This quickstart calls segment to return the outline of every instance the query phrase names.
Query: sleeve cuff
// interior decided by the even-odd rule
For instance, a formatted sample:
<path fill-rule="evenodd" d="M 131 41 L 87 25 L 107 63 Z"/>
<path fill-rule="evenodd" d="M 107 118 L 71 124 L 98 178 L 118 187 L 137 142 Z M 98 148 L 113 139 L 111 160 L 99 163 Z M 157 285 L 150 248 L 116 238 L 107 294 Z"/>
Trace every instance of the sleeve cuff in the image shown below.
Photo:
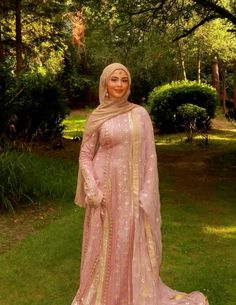
<path fill-rule="evenodd" d="M 93 197 L 86 196 L 85 200 L 87 204 L 87 205 L 92 206 L 99 206 L 101 203 L 103 199 L 103 193 L 99 190 L 98 190 L 96 195 L 92 196 Z"/>

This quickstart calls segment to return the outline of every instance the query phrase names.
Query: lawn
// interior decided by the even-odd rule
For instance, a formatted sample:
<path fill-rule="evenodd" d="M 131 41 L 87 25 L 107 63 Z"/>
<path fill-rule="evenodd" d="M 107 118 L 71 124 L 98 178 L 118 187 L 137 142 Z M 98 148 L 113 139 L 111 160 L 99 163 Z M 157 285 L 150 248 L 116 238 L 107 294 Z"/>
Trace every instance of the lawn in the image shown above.
<path fill-rule="evenodd" d="M 236 206 L 235 202 L 236 192 L 236 131 L 232 128 L 224 130 L 212 130 L 210 137 L 210 144 L 206 147 L 199 144 L 201 140 L 197 139 L 192 145 L 184 143 L 184 135 L 172 136 L 157 136 L 157 152 L 158 156 L 162 210 L 163 256 L 163 262 L 161 272 L 162 279 L 173 288 L 185 291 L 200 290 L 208 296 L 210 305 L 235 305 L 236 283 Z M 71 194 L 74 190 L 71 180 L 68 184 L 64 181 L 66 191 L 63 199 L 46 200 L 17 212 L 13 215 L 1 215 L 0 222 L 0 305 L 61 305 L 70 304 L 78 286 L 83 217 L 84 211 L 74 205 Z M 40 151 L 40 159 L 43 167 L 53 164 L 58 167 L 58 161 L 62 166 L 63 170 L 53 171 L 54 179 L 61 182 L 62 175 L 71 176 L 72 181 L 76 181 L 76 161 L 68 162 L 67 158 L 78 149 L 78 144 L 72 140 L 68 149 L 67 145 L 61 152 L 56 154 L 57 162 L 48 153 Z M 76 116 L 68 118 L 73 126 Z M 78 120 L 84 120 L 82 115 Z"/>

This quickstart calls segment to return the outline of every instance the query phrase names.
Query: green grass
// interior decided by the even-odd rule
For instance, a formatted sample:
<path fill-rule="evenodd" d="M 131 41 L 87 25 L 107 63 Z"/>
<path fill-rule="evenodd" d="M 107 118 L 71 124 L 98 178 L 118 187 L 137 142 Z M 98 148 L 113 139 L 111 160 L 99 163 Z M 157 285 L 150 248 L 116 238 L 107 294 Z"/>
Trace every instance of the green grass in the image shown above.
<path fill-rule="evenodd" d="M 173 288 L 185 291 L 200 290 L 208 296 L 210 305 L 234 305 L 236 292 L 236 271 L 235 267 L 236 255 L 236 206 L 235 202 L 236 194 L 235 182 L 236 178 L 236 144 L 230 130 L 223 135 L 219 133 L 215 142 L 206 147 L 197 144 L 185 145 L 175 136 L 176 141 L 166 140 L 166 145 L 157 145 L 157 149 L 159 164 L 160 188 L 162 207 L 163 259 L 161 274 L 163 281 Z M 64 199 L 57 203 L 56 212 L 58 217 L 52 217 L 50 221 L 28 234 L 26 239 L 14 244 L 0 255 L 0 305 L 69 305 L 78 287 L 83 218 L 84 211 L 74 206 L 73 198 L 76 180 L 77 164 L 73 162 L 45 157 L 36 157 L 41 167 L 51 168 L 53 164 L 62 169 L 54 170 L 51 179 L 46 179 L 48 189 L 54 189 L 64 174 L 65 178 L 59 185 L 65 190 Z M 0 243 L 5 239 L 0 237 Z"/>
<path fill-rule="evenodd" d="M 0 305 L 24 305 L 69 304 L 78 284 L 78 279 L 80 260 L 80 255 L 82 232 L 81 228 L 82 216 L 82 212 L 70 206 L 61 210 L 61 214 L 59 218 L 42 229 L 31 235 L 25 240 L 9 251 L 0 256 Z"/>
<path fill-rule="evenodd" d="M 221 304 L 234 305 L 234 299 L 235 289 L 232 284 L 236 282 L 236 272 L 235 268 L 236 254 L 236 227 L 235 214 L 236 210 L 235 203 L 235 191 L 228 194 L 227 199 L 223 193 L 215 190 L 216 200 L 211 202 L 207 195 L 203 198 L 198 199 L 195 193 L 195 199 L 190 199 L 187 195 L 174 198 L 167 202 L 163 202 L 162 212 L 163 222 L 163 236 L 164 244 L 162 277 L 171 286 L 180 290 L 189 291 L 197 289 L 204 292 L 209 298 L 210 304 Z"/>
<path fill-rule="evenodd" d="M 166 146 L 158 146 L 159 164 L 160 172 L 163 226 L 162 230 L 164 247 L 162 277 L 170 286 L 186 291 L 190 291 L 194 289 L 202 291 L 209 297 L 210 304 L 224 304 L 231 305 L 235 304 L 235 293 L 236 271 L 235 267 L 236 255 L 236 206 L 235 202 L 236 192 L 234 181 L 236 181 L 236 143 L 218 142 L 217 145 L 211 145 L 207 148 L 200 146 L 190 146 L 186 150 L 184 145 Z"/>
<path fill-rule="evenodd" d="M 8 151 L 0 154 L 0 163 L 1 167 L 0 178 L 0 207 L 3 206 L 12 209 L 25 201 L 40 200 L 47 198 L 56 199 L 71 198 L 71 196 L 75 181 L 75 176 L 77 169 L 75 169 L 74 162 L 68 160 L 63 162 L 57 159 L 49 159 L 45 158 L 43 159 L 34 154 L 12 151 Z M 64 188 L 66 184 L 68 188 Z"/>
<path fill-rule="evenodd" d="M 72 113 L 69 115 L 67 117 L 63 122 L 63 125 L 65 125 L 65 128 L 63 132 L 63 136 L 66 138 L 70 138 L 81 137 L 83 133 L 85 123 L 87 115 L 89 114 L 90 110 L 88 110 L 82 113 Z"/>

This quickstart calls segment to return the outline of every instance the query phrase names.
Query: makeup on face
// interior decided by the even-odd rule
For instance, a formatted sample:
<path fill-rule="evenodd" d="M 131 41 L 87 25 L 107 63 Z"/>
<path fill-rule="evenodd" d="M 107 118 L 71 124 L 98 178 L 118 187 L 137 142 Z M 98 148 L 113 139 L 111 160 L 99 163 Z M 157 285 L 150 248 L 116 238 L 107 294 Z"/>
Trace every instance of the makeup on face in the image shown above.
<path fill-rule="evenodd" d="M 110 99 L 115 100 L 120 98 L 124 96 L 126 93 L 129 87 L 129 81 L 127 73 L 123 70 L 122 69 L 118 69 L 114 71 L 109 78 L 107 84 L 107 88 L 108 94 Z"/>

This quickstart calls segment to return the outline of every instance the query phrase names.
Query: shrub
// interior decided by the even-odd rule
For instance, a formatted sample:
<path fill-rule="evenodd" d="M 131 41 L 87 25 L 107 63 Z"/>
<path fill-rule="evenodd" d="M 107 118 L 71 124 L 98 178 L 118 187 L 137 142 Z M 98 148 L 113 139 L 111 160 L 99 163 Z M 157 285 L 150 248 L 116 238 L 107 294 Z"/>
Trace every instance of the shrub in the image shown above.
<path fill-rule="evenodd" d="M 14 79 L 12 75 L 8 69 L 2 65 L 0 65 L 0 136 L 5 131 L 6 131 L 9 124 L 10 117 L 8 101 L 9 101 L 9 91 L 10 87 L 14 84 Z"/>
<path fill-rule="evenodd" d="M 12 92 L 13 97 L 9 106 L 11 115 L 11 117 L 16 117 L 15 127 L 17 135 L 29 139 L 39 136 L 46 140 L 53 136 L 62 136 L 63 127 L 61 124 L 68 111 L 64 91 L 55 77 L 48 74 L 44 75 L 37 73 L 24 75 L 18 80 L 16 88 Z"/>
<path fill-rule="evenodd" d="M 181 128 L 181 122 L 179 122 L 177 115 L 177 108 L 183 104 L 190 103 L 206 109 L 207 114 L 210 118 L 214 117 L 215 112 L 217 103 L 217 96 L 216 92 L 214 88 L 206 84 L 200 84 L 196 82 L 192 81 L 180 81 L 154 88 L 154 89 L 150 94 L 148 100 L 148 106 L 154 123 L 156 127 L 160 129 L 161 132 L 166 133 L 179 131 Z"/>
<path fill-rule="evenodd" d="M 196 122 L 196 126 L 199 130 L 201 127 L 201 123 L 205 120 L 207 119 L 208 115 L 206 109 L 192 104 L 188 103 L 182 105 L 177 108 L 177 113 L 176 111 L 177 117 L 179 122 L 182 122 L 183 125 L 189 124 L 194 121 Z"/>
<path fill-rule="evenodd" d="M 192 141 L 195 132 L 200 131 L 202 134 L 204 138 L 206 143 L 208 142 L 208 131 L 210 127 L 209 122 L 209 117 L 205 108 L 200 107 L 196 105 L 190 104 L 188 104 L 190 103 L 179 106 L 177 109 L 177 119 L 180 124 L 180 126 L 183 126 L 186 132 L 187 137 L 187 141 Z"/>

